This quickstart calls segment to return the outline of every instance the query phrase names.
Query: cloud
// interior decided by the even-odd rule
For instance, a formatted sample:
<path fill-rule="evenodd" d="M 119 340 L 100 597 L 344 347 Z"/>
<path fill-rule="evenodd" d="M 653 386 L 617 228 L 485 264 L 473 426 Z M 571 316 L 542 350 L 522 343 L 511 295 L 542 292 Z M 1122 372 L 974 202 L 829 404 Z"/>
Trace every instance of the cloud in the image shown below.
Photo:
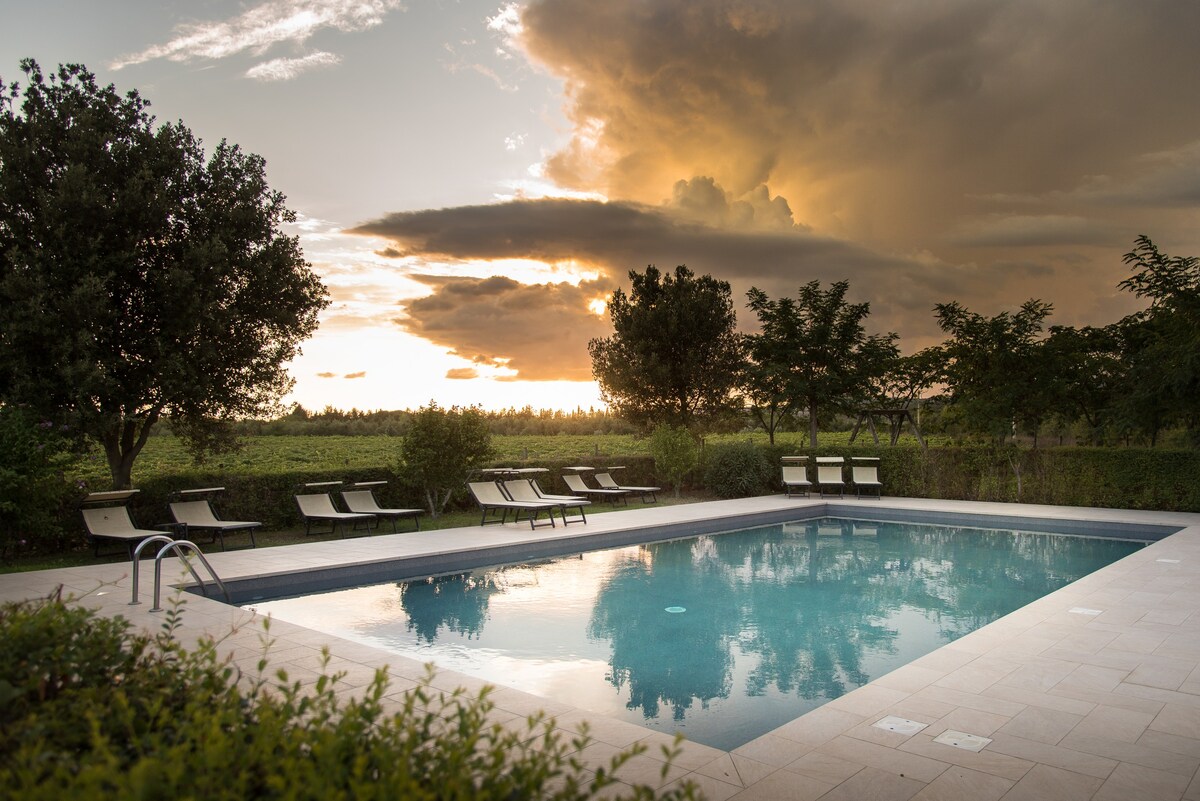
<path fill-rule="evenodd" d="M 496 374 L 499 380 L 591 380 L 591 365 L 586 348 L 589 339 L 612 333 L 606 319 L 589 312 L 588 303 L 606 292 L 604 286 L 590 283 L 524 284 L 505 277 L 477 278 L 424 276 L 419 279 L 433 289 L 432 294 L 403 303 L 405 315 L 396 321 L 407 331 L 424 338 Z M 456 368 L 447 373 L 447 378 L 472 378 L 482 374 L 478 368 Z"/>
<path fill-rule="evenodd" d="M 359 371 L 357 372 L 349 373 L 344 375 L 343 378 L 348 379 L 358 379 L 365 378 L 368 372 L 364 371 Z"/>
<path fill-rule="evenodd" d="M 300 58 L 279 58 L 259 64 L 246 71 L 246 77 L 265 82 L 271 82 L 292 79 L 309 70 L 334 66 L 342 62 L 341 56 L 326 52 L 317 52 Z"/>
<path fill-rule="evenodd" d="M 113 70 L 162 58 L 183 62 L 199 59 L 220 59 L 246 52 L 261 54 L 274 45 L 283 43 L 302 44 L 318 31 L 329 29 L 345 32 L 360 31 L 380 24 L 389 12 L 405 9 L 401 0 L 266 0 L 230 20 L 181 24 L 175 30 L 175 37 L 163 44 L 151 46 L 139 52 L 123 56 L 109 65 Z"/>
<path fill-rule="evenodd" d="M 566 187 L 653 205 L 679 181 L 707 175 L 737 198 L 762 185 L 786 199 L 796 220 L 818 231 L 897 253 L 932 248 L 946 261 L 971 259 L 957 233 L 997 212 L 990 197 L 1065 193 L 1091 175 L 1108 175 L 1124 183 L 1148 168 L 1145 158 L 1193 143 L 1200 118 L 1192 90 L 1200 81 L 1192 39 L 1200 24 L 1200 5 L 1188 0 L 1153 0 L 1147 5 L 1098 4 L 1089 0 L 990 0 L 950 5 L 934 0 L 896 4 L 823 0 L 795 3 L 760 0 L 530 0 L 515 36 L 529 58 L 564 82 L 573 137 L 546 161 L 547 176 Z M 1194 179 L 1183 181 L 1164 170 L 1156 187 L 1160 197 L 1196 207 Z M 1073 203 L 1052 213 L 1065 216 L 1089 216 Z"/>
<path fill-rule="evenodd" d="M 960 231 L 949 238 L 956 243 L 967 246 L 1006 247 L 1028 247 L 1054 245 L 1103 244 L 1120 244 L 1114 241 L 1109 230 L 1083 217 L 1066 215 L 995 215 L 986 219 L 976 219 L 965 223 Z"/>
<path fill-rule="evenodd" d="M 1038 266 L 966 267 L 950 265 L 929 254 L 901 258 L 800 229 L 734 230 L 702 224 L 681 216 L 670 206 L 646 206 L 635 203 L 546 198 L 477 206 L 394 213 L 348 231 L 389 239 L 404 257 L 462 263 L 511 259 L 533 259 L 549 263 L 568 262 L 594 267 L 603 277 L 571 300 L 571 313 L 562 321 L 583 320 L 588 291 L 595 297 L 626 283 L 627 273 L 652 263 L 667 269 L 685 263 L 698 274 L 709 273 L 732 283 L 735 303 L 741 304 L 752 284 L 775 296 L 791 294 L 809 280 L 850 280 L 855 299 L 872 301 L 872 326 L 918 337 L 931 337 L 937 329 L 930 312 L 934 303 L 954 299 L 968 303 L 993 300 L 997 282 L 1023 281 L 1038 272 Z M 408 330 L 456 350 L 469 357 L 478 353 L 503 354 L 507 352 L 491 334 L 456 340 L 468 332 L 427 316 L 454 286 L 462 288 L 453 307 L 456 315 L 472 320 L 462 299 L 468 289 L 482 293 L 492 303 L 492 290 L 509 299 L 520 297 L 530 310 L 521 319 L 536 328 L 541 322 L 542 288 L 520 294 L 516 282 L 496 277 L 490 285 L 475 278 L 456 286 L 451 279 L 418 279 L 436 288 L 431 298 L 410 302 L 408 312 L 432 324 Z M 587 363 L 584 345 L 591 335 L 562 343 L 561 352 L 570 352 L 572 361 Z M 747 328 L 750 316 L 744 312 L 740 316 Z"/>
<path fill-rule="evenodd" d="M 474 379 L 479 377 L 479 372 L 474 368 L 452 368 L 447 371 L 445 375 L 446 379 L 459 380 L 467 380 Z"/>
<path fill-rule="evenodd" d="M 316 375 L 317 377 L 327 379 L 336 378 L 338 374 L 331 372 L 317 372 Z"/>

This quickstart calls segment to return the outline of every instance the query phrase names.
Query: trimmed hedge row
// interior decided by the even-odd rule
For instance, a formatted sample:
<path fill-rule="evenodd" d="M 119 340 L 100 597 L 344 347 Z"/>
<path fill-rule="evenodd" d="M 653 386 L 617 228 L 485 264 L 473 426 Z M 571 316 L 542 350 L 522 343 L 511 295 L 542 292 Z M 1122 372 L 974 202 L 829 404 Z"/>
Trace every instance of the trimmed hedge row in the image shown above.
<path fill-rule="evenodd" d="M 905 497 L 922 497 L 943 499 L 1196 512 L 1200 510 L 1200 451 L 1073 447 L 1030 450 L 984 446 L 954 446 L 925 449 L 918 447 L 886 447 L 821 449 L 807 452 L 810 457 L 822 456 L 879 456 L 879 472 L 884 494 Z M 770 491 L 780 491 L 779 457 L 799 454 L 795 449 L 777 446 L 762 449 L 774 469 Z"/>
<path fill-rule="evenodd" d="M 691 490 L 701 489 L 723 498 L 781 492 L 779 461 L 785 455 L 879 456 L 883 493 L 892 496 L 1195 512 L 1200 510 L 1200 451 L 1074 447 L 1031 450 L 982 446 L 953 446 L 925 449 L 903 446 L 821 448 L 815 451 L 797 451 L 794 447 L 727 443 L 705 447 L 700 465 L 684 485 Z M 293 498 L 296 486 L 305 482 L 385 480 L 390 482 L 379 494 L 382 505 L 415 508 L 424 506 L 418 490 L 405 486 L 390 466 L 345 469 L 333 473 L 327 470 L 296 470 L 265 474 L 228 474 L 202 467 L 189 472 L 140 482 L 134 513 L 139 523 L 149 526 L 168 520 L 167 498 L 178 489 L 212 486 L 226 486 L 218 507 L 227 519 L 260 520 L 268 530 L 292 527 L 301 523 Z M 588 457 L 588 464 L 598 467 L 625 466 L 616 479 L 629 485 L 664 484 L 655 474 L 653 459 L 647 456 Z M 538 466 L 550 469 L 541 479 L 550 492 L 567 492 L 559 477 L 564 467 L 577 463 L 577 459 L 539 460 L 535 463 L 505 462 L 505 466 Z M 83 533 L 78 512 L 69 508 L 64 525 L 82 541 Z M 465 509 L 471 506 L 465 491 L 456 494 L 450 505 Z"/>

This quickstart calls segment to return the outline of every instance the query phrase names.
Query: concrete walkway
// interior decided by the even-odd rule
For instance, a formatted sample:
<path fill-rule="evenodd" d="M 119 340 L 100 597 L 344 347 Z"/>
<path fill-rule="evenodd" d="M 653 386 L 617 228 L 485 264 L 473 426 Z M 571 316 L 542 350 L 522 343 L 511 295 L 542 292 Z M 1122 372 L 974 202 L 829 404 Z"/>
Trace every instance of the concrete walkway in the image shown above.
<path fill-rule="evenodd" d="M 657 744 L 670 742 L 665 735 L 508 688 L 495 691 L 493 720 L 523 728 L 527 714 L 544 709 L 568 732 L 586 718 L 595 741 L 582 756 L 588 764 L 602 764 L 616 750 L 641 741 L 651 748 L 626 765 L 621 778 L 660 786 L 687 778 L 696 782 L 709 799 L 897 799 L 1040 799 L 1200 799 L 1200 515 L 887 498 L 836 503 L 847 510 L 952 513 L 1181 527 L 1181 531 L 729 752 L 689 742 L 664 779 Z M 225 580 L 258 578 L 284 585 L 330 567 L 370 575 L 386 563 L 409 558 L 440 564 L 450 558 L 477 561 L 508 547 L 532 554 L 626 540 L 641 529 L 710 531 L 734 527 L 747 516 L 779 516 L 795 508 L 817 511 L 824 501 L 771 497 L 638 509 L 592 516 L 586 525 L 533 530 L 515 524 L 376 536 L 208 555 L 215 569 Z M 426 671 L 418 662 L 281 621 L 271 621 L 271 667 L 285 667 L 293 679 L 315 679 L 321 672 L 321 647 L 329 646 L 331 671 L 345 671 L 344 693 L 368 686 L 378 666 L 389 665 L 394 698 L 416 685 Z M 0 601 L 44 596 L 61 584 L 85 605 L 157 631 L 164 613 L 151 613 L 152 570 L 143 565 L 141 603 L 131 607 L 130 564 L 122 563 L 0 576 Z M 251 672 L 262 653 L 262 620 L 249 611 L 189 594 L 179 635 L 185 643 L 206 635 L 221 639 L 220 650 Z M 480 680 L 442 670 L 435 686 L 479 688 Z M 911 722 L 884 729 L 873 725 L 889 716 Z M 178 583 L 182 568 L 168 559 L 165 573 Z"/>

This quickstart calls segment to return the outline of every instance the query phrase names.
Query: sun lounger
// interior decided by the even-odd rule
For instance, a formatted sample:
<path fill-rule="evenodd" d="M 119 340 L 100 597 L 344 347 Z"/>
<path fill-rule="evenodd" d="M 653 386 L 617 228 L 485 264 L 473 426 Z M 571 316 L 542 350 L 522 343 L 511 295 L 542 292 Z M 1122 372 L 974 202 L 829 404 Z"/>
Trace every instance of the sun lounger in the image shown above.
<path fill-rule="evenodd" d="M 844 496 L 845 484 L 843 474 L 844 457 L 816 457 L 817 473 L 817 485 L 821 496 L 836 494 L 840 498 Z"/>
<path fill-rule="evenodd" d="M 558 504 L 565 526 L 572 520 L 567 516 L 568 509 L 578 509 L 578 514 L 577 520 L 586 524 L 586 518 L 583 507 L 591 504 L 587 499 L 575 496 L 547 496 L 540 493 L 531 479 L 521 478 L 503 481 L 503 490 L 510 500 L 517 502 L 548 503 Z"/>
<path fill-rule="evenodd" d="M 504 495 L 497 483 L 488 481 L 467 482 L 468 490 L 482 511 L 481 526 L 492 524 L 503 524 L 507 522 L 509 513 L 514 513 L 514 522 L 529 521 L 531 528 L 548 524 L 552 527 L 556 526 L 553 513 L 555 509 L 561 509 L 561 504 L 549 501 L 515 501 Z M 548 520 L 538 522 L 541 512 L 546 512 Z"/>
<path fill-rule="evenodd" d="M 140 490 L 124 490 L 118 491 L 89 493 L 84 499 L 81 511 L 89 537 L 93 540 L 96 556 L 100 557 L 100 545 L 102 540 L 110 540 L 124 543 L 131 559 L 138 543 L 149 537 L 163 535 L 163 530 L 140 529 L 136 526 L 127 505 L 128 501 Z"/>
<path fill-rule="evenodd" d="M 563 473 L 562 478 L 570 491 L 576 494 L 590 498 L 597 498 L 608 499 L 614 506 L 618 500 L 627 505 L 627 497 L 629 493 L 623 489 L 590 488 L 584 482 L 581 475 L 568 473 Z"/>
<path fill-rule="evenodd" d="M 807 476 L 807 457 L 802 456 L 798 457 L 782 457 L 782 481 L 788 498 L 792 497 L 794 492 L 803 492 L 804 498 L 809 495 L 812 485 Z"/>
<path fill-rule="evenodd" d="M 628 486 L 617 483 L 611 476 L 609 472 L 596 472 L 595 479 L 600 488 L 622 490 L 640 496 L 643 503 L 657 503 L 656 493 L 661 491 L 661 487 L 645 486 Z M 612 466 L 610 470 L 624 469 L 619 466 Z"/>
<path fill-rule="evenodd" d="M 230 521 L 221 519 L 212 504 L 212 497 L 224 491 L 224 487 L 210 487 L 206 488 L 181 490 L 167 505 L 176 523 L 185 528 L 185 537 L 193 531 L 208 533 L 213 540 L 219 540 L 223 552 L 225 548 L 224 536 L 226 533 L 243 531 L 249 534 L 252 547 L 256 547 L 255 530 L 261 526 L 261 522 L 243 521 Z"/>
<path fill-rule="evenodd" d="M 868 493 L 874 493 L 874 497 L 880 498 L 882 486 L 878 476 L 879 457 L 851 457 L 851 480 L 854 486 L 857 497 L 862 497 L 864 490 Z"/>
<path fill-rule="evenodd" d="M 345 537 L 345 528 L 348 523 L 356 530 L 361 523 L 369 530 L 376 517 L 372 514 L 337 511 L 328 492 L 304 492 L 294 495 L 300 511 L 305 520 L 307 535 L 311 534 L 313 522 L 325 522 L 331 525 L 330 533 L 336 533 L 340 525 L 342 533 L 341 537 Z"/>
<path fill-rule="evenodd" d="M 419 517 L 422 513 L 423 509 L 381 508 L 373 492 L 372 487 L 385 484 L 385 481 L 377 482 L 362 482 L 352 485 L 350 489 L 340 493 L 346 507 L 350 512 L 357 513 L 371 514 L 378 518 L 386 518 L 392 523 L 393 533 L 397 531 L 397 520 L 407 518 L 412 519 L 415 526 L 415 531 L 420 531 Z"/>

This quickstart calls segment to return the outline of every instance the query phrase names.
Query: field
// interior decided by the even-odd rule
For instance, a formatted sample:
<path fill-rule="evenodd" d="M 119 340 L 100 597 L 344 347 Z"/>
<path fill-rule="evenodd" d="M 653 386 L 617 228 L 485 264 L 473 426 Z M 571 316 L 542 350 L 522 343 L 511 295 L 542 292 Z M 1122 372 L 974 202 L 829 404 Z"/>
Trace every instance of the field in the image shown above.
<path fill-rule="evenodd" d="M 258 436 L 247 438 L 245 447 L 240 452 L 212 457 L 204 463 L 205 470 L 230 474 L 260 474 L 301 470 L 336 470 L 344 468 L 368 468 L 394 465 L 399 460 L 400 438 L 387 436 Z M 600 434 L 596 435 L 528 435 L 494 436 L 495 460 L 517 462 L 578 460 L 584 463 L 592 456 L 635 456 L 648 454 L 648 440 L 634 435 Z M 133 479 L 135 487 L 141 481 L 192 471 L 195 466 L 191 456 L 173 436 L 153 436 L 134 464 Z M 81 464 L 80 475 L 92 487 L 103 488 L 108 486 L 108 469 L 102 454 L 97 451 Z M 705 444 L 752 441 L 765 445 L 767 435 L 758 432 L 710 436 Z M 821 433 L 821 446 L 846 445 L 848 432 Z M 803 447 L 807 440 L 801 433 L 785 433 L 776 436 L 777 443 Z M 872 440 L 860 436 L 855 445 L 868 444 Z"/>

